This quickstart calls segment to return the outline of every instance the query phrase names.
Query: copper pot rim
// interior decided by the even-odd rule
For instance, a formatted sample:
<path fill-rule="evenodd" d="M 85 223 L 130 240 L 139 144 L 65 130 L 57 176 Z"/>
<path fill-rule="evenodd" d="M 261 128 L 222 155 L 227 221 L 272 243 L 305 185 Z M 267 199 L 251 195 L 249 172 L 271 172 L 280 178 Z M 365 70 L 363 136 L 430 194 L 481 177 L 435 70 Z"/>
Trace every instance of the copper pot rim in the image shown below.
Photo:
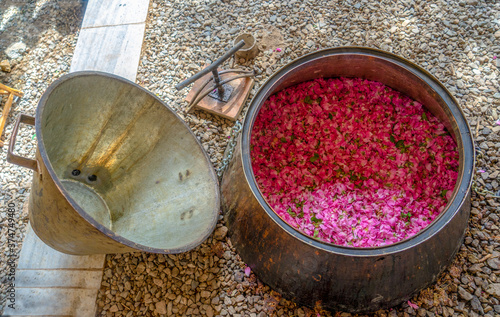
<path fill-rule="evenodd" d="M 304 243 L 325 251 L 353 256 L 377 256 L 395 253 L 411 248 L 432 238 L 454 218 L 468 198 L 471 188 L 473 179 L 472 175 L 475 163 L 475 149 L 470 128 L 464 114 L 455 98 L 451 94 L 436 78 L 423 68 L 397 55 L 382 50 L 366 47 L 346 46 L 319 50 L 300 57 L 284 66 L 271 75 L 261 87 L 251 101 L 243 125 L 241 140 L 241 157 L 244 174 L 251 190 L 259 203 L 269 217 L 288 234 Z M 418 233 L 408 238 L 392 244 L 382 246 L 365 248 L 340 246 L 313 238 L 291 226 L 279 216 L 267 202 L 257 184 L 253 172 L 250 156 L 250 144 L 252 128 L 256 117 L 265 101 L 269 96 L 271 91 L 278 81 L 296 68 L 314 60 L 340 54 L 345 55 L 351 55 L 364 56 L 368 58 L 379 58 L 401 67 L 424 80 L 446 103 L 453 113 L 453 117 L 457 119 L 463 148 L 459 150 L 459 155 L 464 157 L 456 185 L 451 198 L 445 208 L 436 219 Z"/>

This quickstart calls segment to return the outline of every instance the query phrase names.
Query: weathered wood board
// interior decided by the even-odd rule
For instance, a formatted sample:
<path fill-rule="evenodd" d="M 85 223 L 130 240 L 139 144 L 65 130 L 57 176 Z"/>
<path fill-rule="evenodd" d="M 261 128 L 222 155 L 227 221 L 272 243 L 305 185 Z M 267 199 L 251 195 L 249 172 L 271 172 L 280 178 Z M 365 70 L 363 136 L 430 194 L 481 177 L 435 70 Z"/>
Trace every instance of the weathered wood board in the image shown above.
<path fill-rule="evenodd" d="M 16 308 L 14 312 L 10 310 L 5 312 L 4 316 L 75 316 L 80 317 L 95 316 L 95 290 L 91 289 L 69 288 L 16 288 L 16 295 Z"/>
<path fill-rule="evenodd" d="M 20 260 L 17 269 L 20 270 L 28 270 L 38 269 L 45 270 L 56 269 L 98 269 L 102 270 L 104 255 L 78 256 L 69 255 L 56 251 L 48 246 L 42 241 L 36 235 L 30 225 L 29 225 L 20 255 Z"/>
<path fill-rule="evenodd" d="M 107 0 L 103 1 L 89 1 L 83 21 L 82 28 L 88 28 L 115 25 L 129 24 L 144 23 L 146 20 L 148 9 L 149 1 L 145 0 Z"/>
<path fill-rule="evenodd" d="M 102 266 L 100 269 L 74 270 L 43 270 L 39 269 L 31 270 L 18 270 L 16 273 L 16 286 L 19 288 L 71 288 L 94 289 L 99 289 L 100 287 L 102 276 Z"/>
<path fill-rule="evenodd" d="M 96 313 L 96 300 L 103 273 L 105 255 L 75 256 L 64 254 L 50 248 L 37 237 L 29 225 L 24 240 L 16 272 L 15 309 L 6 307 L 3 316 L 70 316 L 93 317 Z M 146 22 L 149 0 L 111 0 L 107 1 L 89 0 L 83 24 L 75 50 L 70 71 L 93 70 L 113 73 L 135 82 L 140 57 Z"/>
<path fill-rule="evenodd" d="M 94 316 L 96 309 L 95 301 L 102 277 L 105 257 L 104 255 L 81 256 L 74 256 L 61 253 L 49 247 L 38 238 L 29 224 L 23 244 L 15 277 L 15 308 L 11 309 L 7 306 L 4 312 L 4 316 Z"/>
<path fill-rule="evenodd" d="M 135 81 L 140 55 L 145 28 L 145 23 L 139 24 L 123 25 L 81 29 L 71 67 L 71 72 L 86 70 L 93 70 L 111 73 Z"/>

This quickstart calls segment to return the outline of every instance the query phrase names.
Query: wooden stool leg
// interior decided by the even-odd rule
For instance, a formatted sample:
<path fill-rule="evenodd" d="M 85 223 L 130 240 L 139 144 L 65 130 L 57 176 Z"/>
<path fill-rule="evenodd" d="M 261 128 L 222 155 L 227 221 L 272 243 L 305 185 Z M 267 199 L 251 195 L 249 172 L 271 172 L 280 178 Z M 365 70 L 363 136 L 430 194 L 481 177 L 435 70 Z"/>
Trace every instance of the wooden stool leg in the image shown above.
<path fill-rule="evenodd" d="M 17 96 L 21 97 L 24 94 L 21 91 L 11 88 L 0 83 L 0 89 L 8 93 L 12 93 Z M 0 93 L 3 93 L 1 90 Z"/>
<path fill-rule="evenodd" d="M 0 118 L 0 147 L 3 147 L 4 143 L 2 139 L 3 132 L 7 119 L 9 112 L 13 102 L 14 94 L 10 93 L 9 95 L 6 103 L 3 110 L 2 115 Z"/>

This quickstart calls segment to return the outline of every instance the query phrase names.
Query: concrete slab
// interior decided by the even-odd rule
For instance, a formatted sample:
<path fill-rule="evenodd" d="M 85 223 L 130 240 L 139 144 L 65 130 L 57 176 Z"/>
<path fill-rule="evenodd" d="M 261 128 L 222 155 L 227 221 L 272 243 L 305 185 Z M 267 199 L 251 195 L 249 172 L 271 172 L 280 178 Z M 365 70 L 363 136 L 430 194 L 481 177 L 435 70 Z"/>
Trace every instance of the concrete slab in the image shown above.
<path fill-rule="evenodd" d="M 81 30 L 72 63 L 71 72 L 86 70 L 93 70 L 102 71 L 115 74 L 126 78 L 130 80 L 135 81 L 137 73 L 145 27 L 145 23 L 139 24 L 123 25 L 84 29 Z"/>
<path fill-rule="evenodd" d="M 20 255 L 19 263 L 16 272 L 15 309 L 6 307 L 3 316 L 72 316 L 93 317 L 96 313 L 96 300 L 102 277 L 105 260 L 105 255 L 80 256 L 67 255 L 52 249 L 40 240 L 29 225 Z M 135 82 L 141 52 L 149 1 L 143 0 L 111 0 L 107 1 L 89 0 L 83 24 L 75 50 L 70 71 L 93 70 L 113 73 Z"/>
<path fill-rule="evenodd" d="M 68 255 L 54 250 L 48 246 L 41 240 L 36 235 L 29 224 L 26 236 L 24 240 L 20 255 L 20 260 L 17 269 L 19 270 L 32 269 L 94 269 L 103 270 L 104 262 L 105 255 L 79 256 Z"/>
<path fill-rule="evenodd" d="M 35 270 L 18 270 L 16 273 L 16 286 L 19 288 L 77 288 L 88 289 L 99 289 L 101 284 L 102 276 L 102 269 L 88 270 L 83 271 L 81 270 L 41 270 L 37 269 Z"/>
<path fill-rule="evenodd" d="M 41 288 L 20 288 L 16 289 L 16 310 L 5 311 L 4 316 L 73 316 L 84 317 L 95 316 L 96 307 L 95 302 L 98 290 L 94 289 L 48 288 L 45 287 Z"/>
<path fill-rule="evenodd" d="M 89 1 L 83 21 L 82 28 L 87 28 L 118 25 L 127 24 L 145 23 L 149 5 L 149 1 L 139 0 L 107 0 L 105 1 Z"/>

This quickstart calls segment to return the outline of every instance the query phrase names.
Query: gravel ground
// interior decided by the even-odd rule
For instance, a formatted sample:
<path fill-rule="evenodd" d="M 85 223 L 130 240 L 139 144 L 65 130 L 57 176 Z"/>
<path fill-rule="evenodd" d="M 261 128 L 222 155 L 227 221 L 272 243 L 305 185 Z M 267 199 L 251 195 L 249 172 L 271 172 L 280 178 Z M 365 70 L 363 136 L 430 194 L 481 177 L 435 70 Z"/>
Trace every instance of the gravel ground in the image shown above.
<path fill-rule="evenodd" d="M 186 113 L 185 91 L 175 92 L 174 84 L 195 73 L 201 65 L 212 62 L 231 46 L 233 39 L 241 32 L 254 33 L 261 47 L 261 54 L 253 61 L 236 61 L 240 68 L 254 68 L 258 74 L 254 91 L 278 68 L 306 53 L 322 48 L 345 45 L 358 45 L 378 48 L 398 54 L 424 67 L 439 79 L 458 98 L 476 135 L 477 145 L 483 154 L 478 160 L 478 187 L 494 192 L 499 190 L 497 176 L 499 172 L 500 126 L 495 124 L 500 110 L 499 73 L 494 55 L 500 53 L 500 4 L 490 1 L 274 1 L 153 1 L 146 33 L 144 52 L 139 69 L 138 82 L 157 94 L 186 120 L 207 149 L 215 166 L 219 167 L 233 123 L 202 112 Z M 221 219 L 214 234 L 198 248 L 185 254 L 164 256 L 139 253 L 107 256 L 105 274 L 98 300 L 99 314 L 108 316 L 163 315 L 282 316 L 351 315 L 343 312 L 323 312 L 299 306 L 284 299 L 259 282 L 253 273 L 248 277 L 244 274 L 245 265 L 234 251 L 226 234 L 227 229 Z M 487 196 L 474 194 L 472 215 L 465 242 L 452 265 L 440 278 L 436 284 L 422 291 L 410 301 L 419 307 L 415 309 L 405 303 L 391 310 L 376 312 L 377 316 L 459 316 L 500 316 L 500 269 L 498 200 Z"/>
<path fill-rule="evenodd" d="M 42 94 L 51 82 L 69 71 L 72 56 L 82 18 L 82 6 L 79 0 L 71 1 L 0 1 L 0 61 L 7 61 L 11 68 L 11 72 L 0 71 L 0 83 L 25 92 L 23 98 L 11 108 L 4 134 L 6 144 L 0 151 L 0 279 L 0 316 L 4 309 L 8 286 L 8 273 L 11 267 L 7 260 L 17 260 L 25 233 L 28 216 L 26 207 L 31 184 L 32 174 L 30 170 L 6 163 L 6 153 L 10 134 L 16 118 L 21 113 L 34 115 L 37 103 Z M 25 126 L 20 129 L 16 147 L 18 154 L 29 157 L 34 157 L 36 146 L 33 127 Z M 15 211 L 13 218 L 8 214 L 7 205 L 13 202 Z M 8 239 L 14 240 L 13 246 L 9 245 Z M 4 98 L 1 103 L 0 110 L 3 110 Z M 14 237 L 8 235 L 14 232 Z M 8 227 L 12 223 L 14 228 Z"/>
<path fill-rule="evenodd" d="M 429 70 L 455 95 L 467 115 L 479 150 L 476 180 L 478 193 L 473 194 L 473 209 L 465 241 L 453 263 L 440 277 L 437 283 L 415 295 L 410 301 L 419 307 L 415 309 L 404 303 L 390 310 L 375 312 L 375 316 L 500 316 L 500 229 L 498 201 L 493 195 L 499 195 L 499 172 L 500 125 L 495 124 L 500 110 L 500 94 L 498 80 L 500 61 L 494 57 L 500 53 L 500 4 L 493 1 L 460 0 L 456 1 L 279 1 L 165 1 L 153 0 L 137 82 L 158 95 L 184 118 L 203 143 L 215 166 L 219 168 L 233 123 L 202 112 L 185 114 L 187 89 L 179 93 L 172 88 L 178 81 L 195 73 L 201 65 L 213 61 L 231 46 L 232 41 L 241 31 L 254 33 L 261 47 L 261 54 L 253 61 L 236 61 L 239 66 L 257 70 L 256 84 L 251 96 L 270 74 L 293 59 L 320 48 L 347 45 L 358 45 L 379 48 L 402 56 Z M 227 230 L 221 218 L 214 234 L 197 249 L 178 255 L 160 255 L 141 253 L 107 256 L 102 286 L 97 300 L 99 315 L 114 316 L 164 315 L 247 316 L 351 316 L 342 312 L 328 312 L 299 306 L 282 298 L 259 281 L 252 272 L 249 277 L 244 274 L 245 265 L 235 252 L 227 235 Z M 0 81 L 30 93 L 12 110 L 12 119 L 21 111 L 33 114 L 36 100 L 52 80 L 68 70 L 77 30 L 61 34 L 55 21 L 25 53 L 11 74 L 0 75 Z M 12 200 L 20 211 L 29 188 L 30 172 L 5 164 L 3 149 L 0 176 L 2 180 L 0 213 L 2 224 L 6 224 L 5 205 Z M 33 132 L 26 129 L 20 151 L 32 153 L 35 143 L 29 137 Z M 58 0 L 46 8 L 54 14 L 48 23 L 59 19 L 55 7 L 63 2 Z M 23 234 L 25 214 L 18 218 L 18 242 Z M 2 228 L 2 255 L 6 254 L 6 230 Z M 78 26 L 78 15 L 69 24 Z M 28 21 L 32 15 L 21 12 Z M 6 131 L 8 136 L 13 125 L 9 124 Z M 6 289 L 2 282 L 2 295 Z"/>

